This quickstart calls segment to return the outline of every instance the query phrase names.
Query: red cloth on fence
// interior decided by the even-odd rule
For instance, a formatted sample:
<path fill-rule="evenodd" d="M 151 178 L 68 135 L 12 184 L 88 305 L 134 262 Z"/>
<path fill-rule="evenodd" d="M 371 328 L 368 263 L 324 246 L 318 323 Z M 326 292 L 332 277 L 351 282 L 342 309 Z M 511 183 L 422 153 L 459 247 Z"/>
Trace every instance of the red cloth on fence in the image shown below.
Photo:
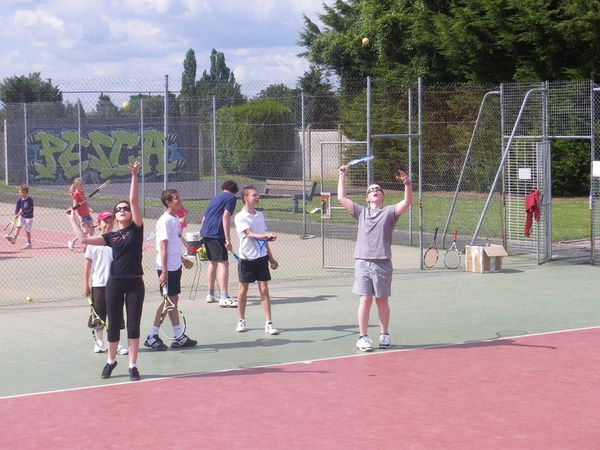
<path fill-rule="evenodd" d="M 524 235 L 527 237 L 531 236 L 530 235 L 533 217 L 538 223 L 540 218 L 540 191 L 536 189 L 526 196 L 525 200 L 526 222 L 525 221 Z"/>

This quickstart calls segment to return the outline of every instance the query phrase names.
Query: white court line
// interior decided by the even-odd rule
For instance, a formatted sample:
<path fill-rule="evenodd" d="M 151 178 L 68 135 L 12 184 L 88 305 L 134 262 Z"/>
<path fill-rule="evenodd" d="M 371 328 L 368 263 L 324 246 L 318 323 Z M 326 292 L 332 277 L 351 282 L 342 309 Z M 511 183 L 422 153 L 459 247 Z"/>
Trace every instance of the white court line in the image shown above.
<path fill-rule="evenodd" d="M 523 338 L 572 332 L 600 329 L 600 325 L 599 326 L 586 327 L 521 335 L 460 342 L 435 345 L 414 347 L 406 349 L 386 350 L 378 352 L 367 352 L 350 355 L 323 358 L 311 360 L 306 360 L 264 365 L 262 366 L 240 368 L 226 369 L 210 372 L 191 372 L 191 373 L 147 379 L 102 385 L 91 386 L 63 389 L 33 393 L 19 394 L 10 396 L 0 397 L 0 400 L 67 392 L 101 388 L 108 388 L 116 386 L 134 383 L 151 382 L 161 381 L 185 377 L 204 375 L 208 375 L 231 372 L 253 370 L 274 367 L 278 367 L 299 364 L 311 364 L 316 362 L 331 361 L 342 359 L 380 355 L 384 355 L 392 353 L 413 351 L 425 349 L 440 348 L 463 345 L 471 345 L 478 342 L 487 342 L 518 338 Z"/>

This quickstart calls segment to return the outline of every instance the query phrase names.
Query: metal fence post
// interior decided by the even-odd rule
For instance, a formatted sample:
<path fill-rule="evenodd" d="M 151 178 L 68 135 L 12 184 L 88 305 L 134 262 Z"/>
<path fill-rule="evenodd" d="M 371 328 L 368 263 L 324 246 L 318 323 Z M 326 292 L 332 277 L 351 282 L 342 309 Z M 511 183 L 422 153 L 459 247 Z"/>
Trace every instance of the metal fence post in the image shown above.
<path fill-rule="evenodd" d="M 214 191 L 214 195 L 218 194 L 217 193 L 217 134 L 217 128 L 216 105 L 216 100 L 215 96 L 212 96 L 212 108 L 213 130 L 213 173 Z"/>
<path fill-rule="evenodd" d="M 145 217 L 146 196 L 145 189 L 145 165 L 144 142 L 144 109 L 143 98 L 140 94 L 140 136 L 141 156 L 141 160 L 142 164 L 141 169 L 142 198 L 142 213 Z"/>
<path fill-rule="evenodd" d="M 82 174 L 82 157 L 81 136 L 81 103 L 80 98 L 78 98 L 77 103 L 77 108 L 78 130 L 78 143 L 79 165 L 79 178 L 83 179 Z"/>
<path fill-rule="evenodd" d="M 419 221 L 419 247 L 420 257 L 419 266 L 422 271 L 423 269 L 423 208 L 422 195 L 423 173 L 423 147 L 422 124 L 422 78 L 418 77 L 418 109 L 417 113 L 418 119 L 418 179 Z"/>
<path fill-rule="evenodd" d="M 24 148 L 25 170 L 25 180 L 24 184 L 28 185 L 29 184 L 28 175 L 28 148 L 27 141 L 28 137 L 27 116 L 27 104 L 23 102 L 24 122 Z"/>
<path fill-rule="evenodd" d="M 367 155 L 372 155 L 371 132 L 371 78 L 369 75 L 367 78 L 367 94 L 366 117 L 366 131 L 367 151 Z M 373 178 L 372 167 L 372 161 L 367 161 L 367 186 L 371 185 Z"/>
<path fill-rule="evenodd" d="M 168 161 L 168 96 L 169 92 L 168 81 L 168 75 L 165 75 L 165 86 L 164 109 L 164 131 L 163 158 L 164 168 L 163 173 L 163 189 L 166 190 L 167 188 Z"/>

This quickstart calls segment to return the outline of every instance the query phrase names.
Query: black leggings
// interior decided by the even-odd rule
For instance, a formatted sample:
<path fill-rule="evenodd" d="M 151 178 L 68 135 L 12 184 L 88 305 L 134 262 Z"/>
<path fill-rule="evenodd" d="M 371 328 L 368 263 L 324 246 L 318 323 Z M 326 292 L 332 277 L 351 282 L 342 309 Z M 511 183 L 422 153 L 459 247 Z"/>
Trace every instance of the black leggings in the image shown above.
<path fill-rule="evenodd" d="M 120 325 L 123 321 L 123 306 L 125 306 L 127 313 L 127 335 L 129 339 L 138 339 L 140 336 L 140 327 L 145 291 L 144 281 L 142 277 L 132 278 L 116 278 L 110 277 L 106 286 L 106 304 L 108 320 L 108 342 L 118 342 L 120 338 Z"/>

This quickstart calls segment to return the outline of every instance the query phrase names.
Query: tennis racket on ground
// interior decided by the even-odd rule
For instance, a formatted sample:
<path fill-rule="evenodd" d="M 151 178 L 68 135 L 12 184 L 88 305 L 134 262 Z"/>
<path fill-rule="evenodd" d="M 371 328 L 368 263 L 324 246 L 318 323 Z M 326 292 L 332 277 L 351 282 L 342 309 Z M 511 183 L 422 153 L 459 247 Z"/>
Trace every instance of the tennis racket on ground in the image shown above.
<path fill-rule="evenodd" d="M 432 268 L 436 263 L 438 259 L 439 254 L 436 243 L 437 235 L 439 227 L 436 227 L 432 243 L 426 252 L 424 256 L 424 264 L 426 268 Z"/>
<path fill-rule="evenodd" d="M 92 197 L 98 193 L 98 192 L 112 182 L 111 181 L 110 179 L 109 179 L 102 184 L 91 193 L 90 193 L 84 201 L 73 206 L 68 210 L 67 209 L 67 214 L 70 214 L 71 210 L 75 210 L 79 208 L 83 203 L 87 203 L 88 199 Z"/>
<path fill-rule="evenodd" d="M 374 155 L 367 155 L 354 159 L 347 163 L 347 167 L 349 168 L 359 164 L 364 163 L 370 161 L 374 159 Z"/>
<path fill-rule="evenodd" d="M 167 294 L 168 290 L 166 285 L 162 287 L 163 304 L 160 319 L 160 329 L 164 336 L 172 340 L 176 340 L 180 338 L 184 335 L 186 328 L 186 320 L 183 313 L 172 301 Z M 179 333 L 175 333 L 172 324 L 178 320 L 180 326 Z M 170 316 L 170 323 L 166 323 L 165 319 Z"/>
<path fill-rule="evenodd" d="M 460 266 L 461 262 L 461 254 L 457 247 L 456 243 L 457 237 L 457 230 L 455 230 L 453 236 L 453 241 L 451 246 L 446 252 L 444 256 L 444 265 L 449 269 L 456 269 Z"/>
<path fill-rule="evenodd" d="M 90 293 L 87 297 L 88 303 L 90 307 L 90 312 L 88 320 L 88 327 L 94 330 L 98 330 L 103 328 L 106 329 L 107 327 L 105 322 L 99 316 L 94 308 L 93 303 L 93 297 Z"/>

